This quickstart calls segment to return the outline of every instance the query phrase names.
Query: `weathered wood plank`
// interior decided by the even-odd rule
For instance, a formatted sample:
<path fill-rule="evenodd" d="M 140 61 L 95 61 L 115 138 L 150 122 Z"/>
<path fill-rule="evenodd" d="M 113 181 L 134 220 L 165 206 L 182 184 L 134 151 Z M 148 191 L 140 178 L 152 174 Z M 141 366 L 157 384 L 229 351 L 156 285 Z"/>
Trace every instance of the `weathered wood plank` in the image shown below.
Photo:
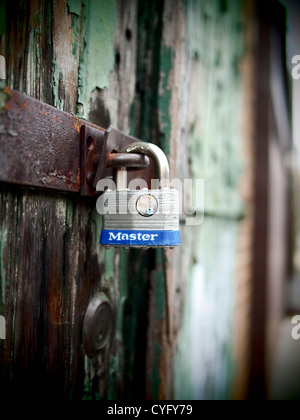
<path fill-rule="evenodd" d="M 78 76 L 78 72 L 80 52 L 80 42 L 81 22 L 80 18 L 81 10 L 81 6 L 80 1 L 71 2 L 55 0 L 53 8 L 53 25 L 52 29 L 53 43 L 53 104 L 58 108 L 71 113 L 76 113 L 77 109 Z"/>
<path fill-rule="evenodd" d="M 53 2 L 29 0 L 22 2 L 4 2 L 5 23 L 0 25 L 1 53 L 7 60 L 7 83 L 14 88 L 66 111 L 77 114 L 105 128 L 109 123 L 144 140 L 159 144 L 169 156 L 172 178 L 207 178 L 206 208 L 214 217 L 209 218 L 205 227 L 182 227 L 183 247 L 173 252 L 103 250 L 98 243 L 102 220 L 95 210 L 95 203 L 77 198 L 1 186 L 0 215 L 0 309 L 7 321 L 7 340 L 1 342 L 0 354 L 2 383 L 12 392 L 44 393 L 55 398 L 152 398 L 228 396 L 228 385 L 232 376 L 232 363 L 230 347 L 234 288 L 233 271 L 238 221 L 243 206 L 237 188 L 240 176 L 239 121 L 231 116 L 238 110 L 241 90 L 238 65 L 242 50 L 240 1 L 156 1 L 66 0 Z M 112 343 L 97 357 L 89 360 L 83 353 L 81 329 L 84 313 L 90 299 L 98 290 L 104 290 L 110 298 L 115 316 Z M 224 332 L 219 330 L 213 318 L 222 311 Z M 192 372 L 191 365 L 197 354 L 199 346 L 199 367 Z M 212 366 L 214 356 L 218 359 L 221 375 Z M 205 301 L 213 317 L 207 324 Z M 191 313 L 197 305 L 197 296 L 202 303 L 195 315 Z M 232 217 L 230 223 L 219 215 Z M 204 336 L 199 345 L 199 330 Z M 208 346 L 214 342 L 212 355 Z"/>
<path fill-rule="evenodd" d="M 134 97 L 136 65 L 137 19 L 136 13 L 137 9 L 136 1 L 129 0 L 120 2 L 109 1 L 95 2 L 84 2 L 85 12 L 81 15 L 86 17 L 81 24 L 83 32 L 80 37 L 85 39 L 86 47 L 80 56 L 79 71 L 78 114 L 85 116 L 92 122 L 105 127 L 110 123 L 119 129 L 129 133 L 130 127 L 131 108 Z M 140 327 L 136 317 L 140 314 L 127 312 L 128 303 L 132 298 L 137 303 L 139 294 L 138 282 L 134 283 L 138 289 L 131 284 L 133 274 L 120 268 L 127 266 L 128 254 L 113 250 L 107 251 L 98 247 L 97 250 L 100 260 L 104 260 L 103 287 L 108 288 L 114 306 L 116 327 L 113 343 L 109 354 L 102 359 L 101 376 L 107 374 L 107 383 L 99 385 L 107 390 L 105 395 L 112 399 L 124 396 L 132 397 L 133 390 L 140 392 L 140 398 L 143 398 L 144 379 L 141 375 L 142 370 L 139 363 L 139 342 L 143 338 L 135 336 Z M 127 335 L 128 327 L 132 329 L 131 336 Z M 131 371 L 137 373 L 136 379 Z M 144 298 L 140 297 L 143 306 Z M 101 227 L 100 216 L 98 222 Z M 142 319 L 146 317 L 146 310 Z M 134 341 L 130 338 L 135 335 Z"/>
<path fill-rule="evenodd" d="M 11 394 L 45 395 L 61 399 L 107 396 L 109 369 L 102 369 L 101 379 L 104 384 L 101 389 L 98 365 L 104 361 L 108 367 L 108 349 L 100 355 L 99 360 L 94 361 L 88 377 L 89 383 L 85 381 L 85 358 L 82 346 L 82 322 L 84 313 L 90 299 L 98 289 L 105 290 L 115 306 L 114 292 L 109 283 L 102 280 L 103 266 L 110 267 L 102 253 L 97 250 L 101 221 L 95 211 L 94 203 L 60 195 L 14 189 L 1 186 L 1 308 L 7 319 L 8 338 L 1 347 L 1 376 L 6 379 L 0 383 Z M 77 90 L 79 51 L 80 18 L 69 9 L 66 1 L 56 3 L 28 1 L 16 5 L 5 2 L 6 20 L 5 32 L 0 36 L 5 45 L 1 52 L 7 59 L 7 83 L 18 90 L 62 109 L 73 112 L 77 109 Z"/>
<path fill-rule="evenodd" d="M 233 314 L 235 289 L 234 273 L 238 220 L 242 213 L 243 205 L 238 188 L 241 173 L 240 136 L 242 114 L 238 115 L 242 89 L 238 65 L 242 55 L 243 39 L 240 35 L 242 21 L 241 2 L 223 2 L 217 1 L 205 2 L 191 1 L 185 6 L 180 2 L 165 1 L 161 47 L 159 105 L 159 125 L 162 133 L 161 144 L 170 155 L 172 176 L 182 178 L 205 179 L 205 220 L 203 225 L 182 228 L 183 247 L 166 258 L 169 269 L 167 282 L 174 300 L 172 314 L 173 324 L 172 347 L 165 339 L 162 331 L 158 357 L 160 361 L 161 386 L 155 395 L 164 396 L 174 395 L 178 398 L 226 398 L 229 384 L 233 376 L 231 346 L 233 338 L 231 327 L 234 322 Z M 223 334 L 219 334 L 216 320 L 221 311 L 224 322 L 222 326 Z M 206 346 L 214 349 L 214 360 L 218 360 L 218 373 L 212 365 L 210 350 Z M 206 310 L 210 311 L 210 319 L 206 318 Z M 222 355 L 218 352 L 226 347 Z M 176 374 L 172 380 L 172 369 Z M 153 310 L 151 319 L 156 318 Z M 165 328 L 161 323 L 161 331 Z M 152 360 L 149 365 L 151 370 Z"/>
<path fill-rule="evenodd" d="M 82 393 L 84 374 L 84 356 L 81 337 L 82 319 L 89 297 L 99 286 L 101 270 L 94 248 L 96 230 L 89 229 L 93 224 L 91 211 L 85 204 L 74 199 L 63 199 L 58 195 L 47 195 L 40 193 L 13 191 L 2 188 L 1 213 L 2 236 L 1 234 L 2 264 L 1 275 L 2 289 L 1 296 L 2 308 L 7 320 L 7 339 L 4 344 L 4 352 L 1 351 L 1 374 L 5 377 L 12 375 L 7 384 L 3 381 L 9 391 L 16 394 L 23 393 L 51 395 L 60 398 L 79 397 Z M 9 364 L 11 368 L 7 370 Z"/>

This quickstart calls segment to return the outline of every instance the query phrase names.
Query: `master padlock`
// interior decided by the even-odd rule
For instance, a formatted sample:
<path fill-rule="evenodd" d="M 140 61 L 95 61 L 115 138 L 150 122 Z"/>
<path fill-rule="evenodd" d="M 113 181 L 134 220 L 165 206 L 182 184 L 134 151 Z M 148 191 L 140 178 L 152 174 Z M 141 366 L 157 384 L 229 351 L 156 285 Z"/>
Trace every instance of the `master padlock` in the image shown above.
<path fill-rule="evenodd" d="M 117 171 L 116 182 L 116 191 L 107 190 L 102 199 L 105 209 L 103 213 L 103 227 L 100 240 L 101 244 L 107 247 L 111 246 L 128 248 L 131 247 L 147 249 L 151 247 L 172 248 L 181 244 L 179 225 L 179 194 L 177 190 L 169 188 L 170 177 L 168 160 L 162 150 L 154 144 L 140 142 L 136 142 L 128 146 L 123 152 L 130 153 L 138 153 L 146 155 L 152 158 L 156 164 L 158 175 L 160 182 L 159 189 L 152 189 L 130 190 L 127 187 L 127 173 L 126 168 L 122 168 Z"/>

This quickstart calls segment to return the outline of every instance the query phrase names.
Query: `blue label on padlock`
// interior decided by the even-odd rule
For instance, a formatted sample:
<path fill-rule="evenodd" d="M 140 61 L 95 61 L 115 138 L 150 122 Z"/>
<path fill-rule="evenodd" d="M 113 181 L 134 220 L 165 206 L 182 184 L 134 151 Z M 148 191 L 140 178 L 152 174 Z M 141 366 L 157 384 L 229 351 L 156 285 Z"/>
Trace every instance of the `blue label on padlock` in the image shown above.
<path fill-rule="evenodd" d="M 154 246 L 171 247 L 176 246 L 181 244 L 180 231 L 135 231 L 129 230 L 102 230 L 100 241 L 100 244 L 104 245 L 119 246 L 132 246 L 149 247 Z"/>

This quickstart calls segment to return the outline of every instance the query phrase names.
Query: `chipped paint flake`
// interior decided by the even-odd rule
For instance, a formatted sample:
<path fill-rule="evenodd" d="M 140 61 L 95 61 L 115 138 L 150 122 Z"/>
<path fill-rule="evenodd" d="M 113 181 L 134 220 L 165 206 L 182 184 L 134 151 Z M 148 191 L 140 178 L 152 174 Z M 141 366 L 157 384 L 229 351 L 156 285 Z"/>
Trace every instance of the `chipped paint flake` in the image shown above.
<path fill-rule="evenodd" d="M 88 118 L 88 109 L 87 105 L 89 101 L 92 92 L 97 88 L 102 89 L 108 86 L 108 77 L 114 66 L 114 47 L 115 11 L 116 5 L 114 0 L 94 0 L 86 1 L 83 2 L 85 11 L 83 19 L 84 19 L 85 34 L 83 36 L 83 40 L 85 47 L 80 58 L 78 96 L 78 112 L 83 118 Z"/>
<path fill-rule="evenodd" d="M 79 0 L 68 0 L 67 5 L 68 3 L 68 9 L 69 13 L 74 14 L 78 16 L 80 16 L 81 6 L 81 1 Z"/>

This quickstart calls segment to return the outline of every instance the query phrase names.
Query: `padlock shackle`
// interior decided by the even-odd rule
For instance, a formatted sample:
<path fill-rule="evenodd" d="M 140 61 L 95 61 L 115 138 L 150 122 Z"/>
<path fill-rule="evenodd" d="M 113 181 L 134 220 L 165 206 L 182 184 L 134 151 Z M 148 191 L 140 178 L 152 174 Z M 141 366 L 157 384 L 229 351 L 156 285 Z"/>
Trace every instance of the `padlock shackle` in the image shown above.
<path fill-rule="evenodd" d="M 131 153 L 139 153 L 151 157 L 154 161 L 156 165 L 158 173 L 158 177 L 160 181 L 165 181 L 163 182 L 169 183 L 170 179 L 170 175 L 169 164 L 166 156 L 164 152 L 157 146 L 155 144 L 142 142 L 135 142 L 126 147 L 122 152 Z"/>

